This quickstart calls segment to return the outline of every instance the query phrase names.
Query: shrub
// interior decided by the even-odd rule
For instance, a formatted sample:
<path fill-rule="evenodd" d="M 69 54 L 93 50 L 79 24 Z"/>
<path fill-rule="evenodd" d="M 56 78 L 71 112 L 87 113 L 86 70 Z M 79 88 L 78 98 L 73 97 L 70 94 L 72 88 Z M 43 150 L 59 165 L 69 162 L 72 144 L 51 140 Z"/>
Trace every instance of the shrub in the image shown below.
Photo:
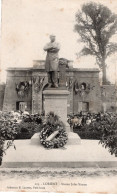
<path fill-rule="evenodd" d="M 108 148 L 110 153 L 113 154 L 115 154 L 117 157 L 117 115 L 115 114 L 106 113 L 101 116 L 100 120 L 92 122 L 88 125 L 86 124 L 82 126 L 80 126 L 76 128 L 74 128 L 74 132 L 78 133 L 78 134 L 81 138 L 82 139 L 96 139 L 100 140 L 99 143 L 101 143 L 103 147 Z"/>
<path fill-rule="evenodd" d="M 42 121 L 42 117 L 39 115 L 37 114 L 33 114 L 35 115 L 27 115 L 23 117 L 21 122 L 19 124 L 18 130 L 19 129 L 18 133 L 16 137 L 16 139 L 29 139 L 36 133 L 41 131 Z"/>
<path fill-rule="evenodd" d="M 116 154 L 114 155 L 117 156 L 117 115 L 115 115 L 115 117 L 114 115 L 112 119 L 110 116 L 110 118 L 107 116 L 106 115 L 103 121 L 102 121 L 100 125 L 100 129 L 102 133 L 102 137 L 100 141 L 100 143 L 101 143 L 103 147 L 108 148 L 110 153 L 112 154 Z"/>
<path fill-rule="evenodd" d="M 17 130 L 18 125 L 16 120 L 12 118 L 12 116 L 8 113 L 0 113 L 0 166 L 2 162 L 3 153 L 4 154 L 9 147 L 13 145 L 15 149 L 15 147 L 13 143 L 14 140 L 18 132 L 18 128 Z M 8 140 L 6 144 L 5 141 L 7 140 Z"/>
<path fill-rule="evenodd" d="M 17 139 L 30 139 L 33 134 L 40 131 L 42 122 L 42 118 L 37 114 L 33 115 L 28 115 L 22 116 L 22 118 L 21 120 L 15 119 L 13 113 L 6 113 L 0 112 L 0 166 L 2 162 L 3 155 L 10 146 L 14 146 L 14 150 L 15 149 L 15 145 L 13 143 L 14 140 Z M 9 140 L 6 142 L 4 141 Z"/>
<path fill-rule="evenodd" d="M 22 121 L 19 125 L 19 129 L 18 127 L 19 131 L 18 135 L 17 133 L 16 139 L 30 139 L 34 134 L 35 133 L 40 132 L 41 126 L 42 125 L 35 123 L 37 122 L 26 122 Z"/>
<path fill-rule="evenodd" d="M 87 139 L 100 140 L 102 136 L 102 134 L 100 130 L 98 128 L 100 123 L 98 122 L 93 122 L 89 125 L 85 124 L 85 125 L 75 128 L 74 127 L 74 132 L 78 134 L 81 138 L 82 139 Z"/>

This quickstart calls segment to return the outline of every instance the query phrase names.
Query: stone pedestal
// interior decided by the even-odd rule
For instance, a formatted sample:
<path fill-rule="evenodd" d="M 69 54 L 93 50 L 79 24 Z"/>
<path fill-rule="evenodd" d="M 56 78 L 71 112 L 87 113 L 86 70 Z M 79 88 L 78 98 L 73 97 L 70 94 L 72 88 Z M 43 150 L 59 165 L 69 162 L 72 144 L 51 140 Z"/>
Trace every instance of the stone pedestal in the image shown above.
<path fill-rule="evenodd" d="M 44 101 L 44 105 L 45 115 L 46 115 L 50 112 L 52 111 L 53 112 L 59 116 L 63 122 L 64 123 L 67 125 L 67 98 L 69 94 L 69 91 L 65 90 L 62 90 L 58 88 L 59 89 L 51 89 L 45 90 L 43 91 Z"/>
<path fill-rule="evenodd" d="M 80 138 L 77 134 L 72 132 L 68 123 L 67 122 L 67 98 L 69 94 L 69 91 L 65 90 L 66 89 L 62 90 L 58 88 L 59 89 L 48 89 L 43 91 L 44 101 L 44 105 L 45 115 L 52 111 L 53 112 L 58 115 L 63 123 L 65 124 L 67 133 L 68 133 L 68 140 L 67 144 L 70 145 L 76 145 L 81 143 L 81 139 Z M 40 144 L 39 135 L 39 133 L 35 133 L 31 139 L 31 143 L 34 144 Z"/>

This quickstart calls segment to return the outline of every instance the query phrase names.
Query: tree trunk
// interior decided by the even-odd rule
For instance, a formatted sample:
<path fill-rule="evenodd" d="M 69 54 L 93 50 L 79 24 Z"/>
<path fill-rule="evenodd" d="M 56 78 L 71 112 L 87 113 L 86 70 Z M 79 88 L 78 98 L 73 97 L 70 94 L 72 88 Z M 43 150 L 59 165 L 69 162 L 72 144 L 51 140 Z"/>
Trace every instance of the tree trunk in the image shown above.
<path fill-rule="evenodd" d="M 103 59 L 102 64 L 102 71 L 103 75 L 102 78 L 103 76 L 102 81 L 103 85 L 107 83 L 106 76 L 106 68 L 105 59 Z"/>

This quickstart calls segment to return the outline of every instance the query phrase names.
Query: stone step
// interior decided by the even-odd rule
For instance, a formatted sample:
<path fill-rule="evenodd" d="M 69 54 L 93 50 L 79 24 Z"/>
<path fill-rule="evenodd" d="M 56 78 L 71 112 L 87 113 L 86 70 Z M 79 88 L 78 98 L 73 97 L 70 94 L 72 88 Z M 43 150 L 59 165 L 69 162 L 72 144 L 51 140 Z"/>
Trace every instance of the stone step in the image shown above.
<path fill-rule="evenodd" d="M 11 147 L 7 150 L 6 155 L 3 156 L 3 160 L 1 168 L 34 168 L 42 167 L 59 168 L 86 168 L 90 167 L 95 168 L 109 168 L 116 167 L 117 169 L 117 157 L 114 156 L 116 155 L 111 155 L 108 151 L 108 150 L 103 147 L 102 146 L 99 142 L 98 140 L 82 140 L 82 141 L 81 145 L 71 145 L 67 144 L 63 147 L 65 148 L 53 149 L 45 149 L 42 145 L 36 144 L 32 144 L 31 140 L 15 140 L 14 142 L 16 147 L 16 151 L 13 147 Z"/>
<path fill-rule="evenodd" d="M 68 140 L 67 145 L 77 145 L 81 144 L 81 140 L 79 136 L 75 133 L 71 132 L 69 132 L 68 135 Z M 39 140 L 40 133 L 36 133 L 32 136 L 31 140 L 31 144 L 40 144 L 41 146 L 40 142 L 40 138 Z"/>

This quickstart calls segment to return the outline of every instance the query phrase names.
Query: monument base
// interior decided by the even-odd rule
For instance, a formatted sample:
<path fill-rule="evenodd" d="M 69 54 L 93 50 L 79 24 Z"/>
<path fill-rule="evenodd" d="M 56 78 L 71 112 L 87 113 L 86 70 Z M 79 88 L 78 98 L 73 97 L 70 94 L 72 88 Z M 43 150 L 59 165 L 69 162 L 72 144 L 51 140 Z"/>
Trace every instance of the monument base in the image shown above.
<path fill-rule="evenodd" d="M 75 133 L 71 132 L 68 133 L 68 138 L 67 145 L 77 145 L 81 144 L 81 140 L 79 136 Z M 40 141 L 39 137 L 40 133 L 36 133 L 32 136 L 31 140 L 31 144 L 37 144 L 41 145 L 40 142 Z"/>
<path fill-rule="evenodd" d="M 46 116 L 49 112 L 53 112 L 60 117 L 60 119 L 65 125 L 67 122 L 67 100 L 69 93 L 70 92 L 66 90 L 62 90 L 58 88 L 59 89 L 47 89 L 43 91 L 44 101 L 44 108 L 45 114 Z"/>
<path fill-rule="evenodd" d="M 52 149 L 47 149 L 45 148 L 41 145 L 35 145 L 31 144 L 31 140 L 15 140 L 14 143 L 16 147 L 16 151 L 12 145 L 9 149 L 8 148 L 6 155 L 4 154 L 1 168 L 14 168 L 26 168 L 36 168 L 43 167 L 41 168 L 48 167 L 49 167 L 52 172 L 51 168 L 55 167 L 56 168 L 85 168 L 89 167 L 98 168 L 108 168 L 117 167 L 117 157 L 116 157 L 108 152 L 108 149 L 106 149 L 100 145 L 98 140 L 82 140 L 82 145 L 70 145 L 66 144 L 64 148 Z"/>

